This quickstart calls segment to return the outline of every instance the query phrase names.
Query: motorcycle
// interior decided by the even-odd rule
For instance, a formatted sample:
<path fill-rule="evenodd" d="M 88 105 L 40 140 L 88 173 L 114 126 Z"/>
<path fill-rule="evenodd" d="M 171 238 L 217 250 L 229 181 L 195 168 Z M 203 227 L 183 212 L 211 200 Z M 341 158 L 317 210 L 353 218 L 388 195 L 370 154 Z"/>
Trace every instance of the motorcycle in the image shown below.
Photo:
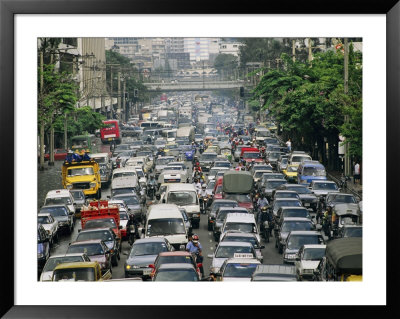
<path fill-rule="evenodd" d="M 209 202 L 209 200 L 208 196 L 202 196 L 204 197 L 200 197 L 199 201 L 200 203 L 200 211 L 202 214 L 206 214 L 206 210 L 208 206 Z"/>
<path fill-rule="evenodd" d="M 204 151 L 204 147 L 205 146 L 201 145 L 199 147 L 199 152 L 201 155 Z"/>
<path fill-rule="evenodd" d="M 128 240 L 129 245 L 131 245 L 132 246 L 135 240 L 136 234 L 136 226 L 134 225 L 130 225 L 129 228 L 129 232 L 130 230 Z"/>
<path fill-rule="evenodd" d="M 339 182 L 339 188 L 343 189 L 347 189 L 347 181 L 351 180 L 350 179 L 350 177 L 346 176 L 344 176 L 342 175 Z"/>
<path fill-rule="evenodd" d="M 152 200 L 153 200 L 155 193 L 156 189 L 155 191 L 155 186 L 153 184 L 149 184 L 147 188 L 147 196 Z"/>

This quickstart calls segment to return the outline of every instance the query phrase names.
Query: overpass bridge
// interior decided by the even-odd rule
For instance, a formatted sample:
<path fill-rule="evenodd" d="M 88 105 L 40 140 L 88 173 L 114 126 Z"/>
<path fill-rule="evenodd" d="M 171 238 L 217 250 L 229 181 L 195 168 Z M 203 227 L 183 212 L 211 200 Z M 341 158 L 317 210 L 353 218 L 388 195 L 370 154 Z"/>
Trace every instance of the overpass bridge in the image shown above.
<path fill-rule="evenodd" d="M 147 87 L 148 91 L 152 92 L 159 91 L 165 92 L 174 91 L 208 91 L 226 89 L 236 89 L 242 87 L 248 87 L 253 85 L 249 82 L 247 82 L 240 80 L 234 81 L 199 81 L 164 83 L 142 83 Z"/>

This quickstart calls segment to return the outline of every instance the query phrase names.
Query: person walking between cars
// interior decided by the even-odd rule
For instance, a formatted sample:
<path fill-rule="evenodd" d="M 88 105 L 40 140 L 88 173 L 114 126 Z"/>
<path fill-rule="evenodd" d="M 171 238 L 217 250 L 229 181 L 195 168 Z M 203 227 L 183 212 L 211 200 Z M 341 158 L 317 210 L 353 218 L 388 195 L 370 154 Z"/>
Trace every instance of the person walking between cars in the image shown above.
<path fill-rule="evenodd" d="M 203 260 L 202 251 L 202 246 L 200 242 L 199 241 L 199 237 L 197 234 L 193 234 L 192 239 L 193 240 L 189 241 L 186 247 L 186 251 L 187 251 L 195 255 L 196 259 L 196 263 L 200 263 L 202 264 Z M 204 271 L 203 267 L 201 264 L 200 270 L 202 277 L 204 277 Z"/>
<path fill-rule="evenodd" d="M 291 142 L 290 137 L 286 143 L 287 148 L 289 153 L 291 152 Z"/>

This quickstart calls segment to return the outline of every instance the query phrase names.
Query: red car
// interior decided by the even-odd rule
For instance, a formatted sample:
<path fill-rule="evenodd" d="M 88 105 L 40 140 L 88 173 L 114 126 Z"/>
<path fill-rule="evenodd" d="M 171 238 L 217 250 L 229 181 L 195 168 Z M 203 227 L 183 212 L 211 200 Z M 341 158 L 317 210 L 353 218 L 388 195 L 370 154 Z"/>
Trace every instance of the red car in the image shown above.
<path fill-rule="evenodd" d="M 65 160 L 65 159 L 67 155 L 67 150 L 63 149 L 55 149 L 54 152 L 54 159 L 57 160 Z M 50 158 L 49 152 L 44 154 L 44 159 L 47 160 L 51 159 Z"/>
<path fill-rule="evenodd" d="M 214 192 L 214 195 L 213 200 L 220 199 L 222 199 L 222 193 L 223 177 L 219 177 L 221 178 L 218 178 L 215 184 L 213 194 Z"/>

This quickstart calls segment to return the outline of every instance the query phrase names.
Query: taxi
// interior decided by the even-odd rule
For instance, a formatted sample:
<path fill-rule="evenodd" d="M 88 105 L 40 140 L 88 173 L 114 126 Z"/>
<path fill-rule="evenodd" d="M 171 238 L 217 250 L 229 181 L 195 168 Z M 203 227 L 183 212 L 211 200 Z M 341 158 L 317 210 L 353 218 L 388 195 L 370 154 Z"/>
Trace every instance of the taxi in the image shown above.
<path fill-rule="evenodd" d="M 296 183 L 297 181 L 298 165 L 288 165 L 286 169 L 282 170 L 283 175 L 284 173 L 285 179 L 289 182 L 291 182 Z"/>

